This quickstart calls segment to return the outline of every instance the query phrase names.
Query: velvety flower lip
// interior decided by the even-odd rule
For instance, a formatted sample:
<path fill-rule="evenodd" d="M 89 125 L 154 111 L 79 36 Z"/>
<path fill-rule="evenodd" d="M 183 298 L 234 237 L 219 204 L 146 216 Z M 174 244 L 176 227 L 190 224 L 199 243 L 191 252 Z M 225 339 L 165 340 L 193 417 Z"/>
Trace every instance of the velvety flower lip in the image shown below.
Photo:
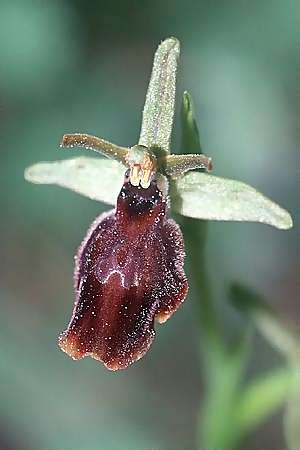
<path fill-rule="evenodd" d="M 88 355 L 103 362 L 108 369 L 114 370 L 125 368 L 142 357 L 148 350 L 155 336 L 154 321 L 165 322 L 177 309 L 187 296 L 188 284 L 183 268 L 185 252 L 182 235 L 179 227 L 168 215 L 168 198 L 159 190 L 156 180 L 151 181 L 149 188 L 145 189 L 132 185 L 126 176 L 125 181 L 118 198 L 116 209 L 99 216 L 92 225 L 78 252 L 76 259 L 75 276 L 76 299 L 72 318 L 67 329 L 59 338 L 60 347 L 74 359 L 80 359 Z"/>

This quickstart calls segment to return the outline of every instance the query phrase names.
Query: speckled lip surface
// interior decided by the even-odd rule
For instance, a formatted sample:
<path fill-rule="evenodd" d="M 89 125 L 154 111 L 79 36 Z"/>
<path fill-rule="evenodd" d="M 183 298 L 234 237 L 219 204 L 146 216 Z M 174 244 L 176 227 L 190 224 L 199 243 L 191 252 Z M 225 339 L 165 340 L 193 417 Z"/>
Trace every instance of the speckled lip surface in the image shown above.
<path fill-rule="evenodd" d="M 74 359 L 80 359 L 88 355 L 103 362 L 107 368 L 114 370 L 125 368 L 143 356 L 149 348 L 155 336 L 154 320 L 163 323 L 175 312 L 187 295 L 188 285 L 183 268 L 185 255 L 182 234 L 177 224 L 167 216 L 167 200 L 157 186 L 156 181 L 152 181 L 148 189 L 132 186 L 125 176 L 125 181 L 118 198 L 116 210 L 99 216 L 92 225 L 78 252 L 75 270 L 75 281 L 76 299 L 72 318 L 67 329 L 59 338 L 60 347 Z"/>

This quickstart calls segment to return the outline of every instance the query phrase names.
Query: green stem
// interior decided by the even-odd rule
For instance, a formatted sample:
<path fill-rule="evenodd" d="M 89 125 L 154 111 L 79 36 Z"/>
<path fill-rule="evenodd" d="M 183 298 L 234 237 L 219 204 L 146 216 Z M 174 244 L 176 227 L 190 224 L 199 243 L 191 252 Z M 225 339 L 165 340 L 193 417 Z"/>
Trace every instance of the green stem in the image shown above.
<path fill-rule="evenodd" d="M 234 352 L 230 355 L 222 337 L 222 331 L 218 317 L 207 267 L 205 252 L 208 225 L 206 221 L 182 217 L 181 222 L 183 230 L 190 269 L 191 292 L 197 300 L 199 324 L 203 361 L 205 393 L 205 398 L 203 402 L 199 419 L 199 428 L 198 435 L 199 448 L 211 450 L 232 450 L 235 444 L 236 436 L 234 428 L 234 408 L 240 374 L 238 367 L 238 360 Z M 194 117 L 191 96 L 185 91 L 182 106 L 182 141 L 181 148 L 183 153 L 202 153 L 197 125 Z"/>
<path fill-rule="evenodd" d="M 181 222 L 184 232 L 187 254 L 190 261 L 191 285 L 191 291 L 195 293 L 195 297 L 197 297 L 198 313 L 200 324 L 200 329 L 209 341 L 219 341 L 219 326 L 209 278 L 207 271 L 205 253 L 205 249 L 208 226 L 207 221 L 194 219 L 185 217 L 182 217 Z M 183 154 L 196 153 L 202 156 L 202 152 L 198 128 L 194 116 L 193 106 L 191 96 L 186 92 L 184 92 L 182 106 L 182 133 L 181 150 Z"/>
<path fill-rule="evenodd" d="M 191 288 L 192 294 L 194 293 L 197 298 L 198 316 L 202 333 L 206 334 L 207 338 L 216 338 L 217 331 L 219 328 L 215 306 L 213 300 L 212 291 L 207 271 L 205 253 L 205 249 L 208 226 L 206 221 L 202 221 L 185 217 L 181 220 L 185 238 L 186 250 L 190 263 Z"/>

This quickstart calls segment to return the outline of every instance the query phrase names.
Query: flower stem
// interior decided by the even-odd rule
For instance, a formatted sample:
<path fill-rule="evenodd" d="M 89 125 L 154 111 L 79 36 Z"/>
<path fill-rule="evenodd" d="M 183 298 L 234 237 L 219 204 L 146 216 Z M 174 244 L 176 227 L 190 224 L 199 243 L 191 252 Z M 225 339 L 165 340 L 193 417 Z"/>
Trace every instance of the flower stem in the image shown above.
<path fill-rule="evenodd" d="M 207 221 L 184 217 L 181 222 L 185 239 L 188 258 L 190 265 L 191 293 L 196 297 L 198 308 L 199 328 L 201 335 L 201 345 L 203 361 L 203 382 L 205 386 L 205 397 L 203 401 L 199 420 L 198 439 L 199 448 L 230 450 L 234 449 L 235 433 L 230 424 L 231 419 L 233 420 L 236 389 L 239 379 L 238 365 L 234 363 L 235 359 L 230 356 L 222 338 L 222 332 L 212 291 L 205 255 L 205 248 L 208 229 Z M 197 125 L 194 117 L 192 101 L 190 95 L 184 92 L 182 108 L 182 141 L 181 148 L 183 152 L 202 153 Z"/>
<path fill-rule="evenodd" d="M 190 267 L 192 286 L 192 290 L 200 300 L 197 302 L 201 332 L 206 335 L 207 339 L 216 341 L 218 340 L 219 328 L 211 287 L 206 265 L 205 256 L 205 247 L 208 228 L 207 221 L 194 219 L 185 217 L 182 217 L 181 222 L 184 232 L 187 254 L 190 260 Z M 202 155 L 202 151 L 200 141 L 198 128 L 194 116 L 191 96 L 186 91 L 183 96 L 182 111 L 182 133 L 181 150 L 184 154 L 193 152 L 198 154 L 199 158 L 203 158 L 207 161 L 209 166 L 211 164 L 210 159 Z"/>

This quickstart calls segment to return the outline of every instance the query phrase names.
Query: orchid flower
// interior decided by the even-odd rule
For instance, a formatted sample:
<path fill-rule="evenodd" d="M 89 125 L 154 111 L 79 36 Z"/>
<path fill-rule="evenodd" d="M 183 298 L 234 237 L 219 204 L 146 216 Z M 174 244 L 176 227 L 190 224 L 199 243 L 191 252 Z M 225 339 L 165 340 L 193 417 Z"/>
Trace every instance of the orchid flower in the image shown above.
<path fill-rule="evenodd" d="M 125 368 L 142 357 L 150 347 L 155 335 L 154 322 L 162 323 L 169 319 L 187 297 L 188 283 L 184 270 L 185 251 L 183 237 L 180 228 L 170 216 L 172 210 L 186 216 L 200 219 L 262 222 L 285 230 L 293 226 L 289 213 L 249 186 L 241 182 L 217 177 L 203 172 L 212 170 L 212 162 L 210 158 L 200 153 L 175 155 L 170 153 L 170 146 L 173 123 L 176 88 L 176 77 L 180 48 L 179 41 L 172 37 L 163 41 L 156 51 L 144 108 L 140 137 L 137 145 L 127 148 L 108 142 L 101 138 L 80 133 L 64 135 L 60 145 L 63 148 L 81 147 L 95 151 L 108 158 L 79 157 L 62 161 L 38 163 L 26 169 L 25 178 L 33 183 L 61 185 L 95 200 L 114 205 L 115 209 L 100 215 L 92 224 L 77 253 L 75 260 L 75 303 L 72 317 L 66 330 L 59 336 L 59 346 L 75 360 L 88 356 L 103 362 L 108 369 L 115 370 Z M 188 93 L 184 93 L 183 104 L 186 119 L 190 127 L 195 127 L 191 98 Z"/>

